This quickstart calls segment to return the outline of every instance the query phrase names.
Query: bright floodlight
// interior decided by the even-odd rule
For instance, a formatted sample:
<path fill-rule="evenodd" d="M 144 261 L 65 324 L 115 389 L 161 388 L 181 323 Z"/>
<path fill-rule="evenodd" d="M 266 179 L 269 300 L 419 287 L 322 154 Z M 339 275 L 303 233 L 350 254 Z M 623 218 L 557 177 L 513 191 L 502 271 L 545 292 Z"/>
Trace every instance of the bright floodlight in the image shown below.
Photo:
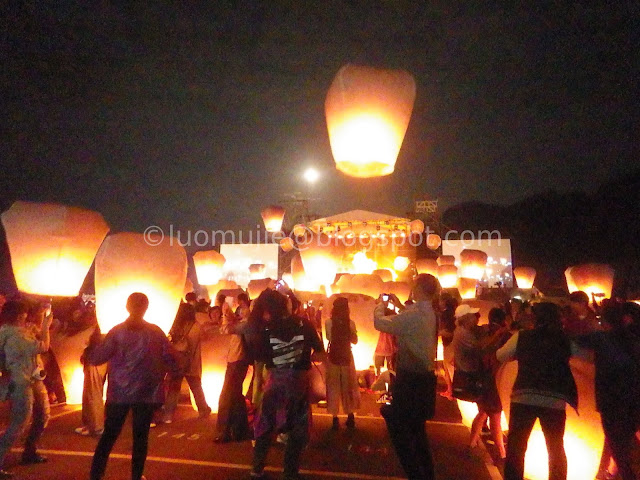
<path fill-rule="evenodd" d="M 317 170 L 313 168 L 309 168 L 304 172 L 303 176 L 304 178 L 307 182 L 312 184 L 316 182 L 319 178 L 319 174 Z"/>

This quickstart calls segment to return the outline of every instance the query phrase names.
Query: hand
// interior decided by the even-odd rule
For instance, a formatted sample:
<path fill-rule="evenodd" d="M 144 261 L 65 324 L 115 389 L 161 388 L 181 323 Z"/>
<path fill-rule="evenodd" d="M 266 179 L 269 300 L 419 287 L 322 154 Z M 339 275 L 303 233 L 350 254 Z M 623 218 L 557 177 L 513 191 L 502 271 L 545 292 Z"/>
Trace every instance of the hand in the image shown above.
<path fill-rule="evenodd" d="M 53 321 L 53 313 L 50 311 L 49 310 L 49 314 L 45 316 L 44 317 L 42 323 L 42 328 L 45 329 L 49 329 Z M 44 311 L 43 309 L 43 313 L 44 315 Z"/>
<path fill-rule="evenodd" d="M 402 303 L 395 294 L 390 294 L 389 297 L 390 303 L 394 304 L 395 306 L 399 308 L 403 308 L 404 306 Z"/>

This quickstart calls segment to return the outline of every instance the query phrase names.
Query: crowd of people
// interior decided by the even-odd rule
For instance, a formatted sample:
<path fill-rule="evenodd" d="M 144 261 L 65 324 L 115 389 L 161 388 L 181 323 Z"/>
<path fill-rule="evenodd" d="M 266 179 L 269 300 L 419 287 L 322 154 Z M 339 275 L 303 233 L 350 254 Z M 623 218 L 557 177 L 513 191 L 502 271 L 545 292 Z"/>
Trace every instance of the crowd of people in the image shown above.
<path fill-rule="evenodd" d="M 296 479 L 309 434 L 313 396 L 309 373 L 314 362 L 324 362 L 327 410 L 333 417 L 331 429 L 338 430 L 340 408 L 347 417 L 345 428 L 354 429 L 361 404 L 361 388 L 351 348 L 359 339 L 346 296 L 335 296 L 323 330 L 316 310 L 302 303 L 287 287 L 265 290 L 252 302 L 244 292 L 230 302 L 220 294 L 212 305 L 192 293 L 187 294 L 168 335 L 144 318 L 149 302 L 144 294 L 132 293 L 126 306 L 130 316 L 106 334 L 99 329 L 91 303 L 73 301 L 64 318 L 55 320 L 50 305 L 18 299 L 2 302 L 0 316 L 0 399 L 10 401 L 9 426 L 0 437 L 0 479 L 14 476 L 3 467 L 8 451 L 31 420 L 21 461 L 24 465 L 48 461 L 35 448 L 48 422 L 50 402 L 65 402 L 57 363 L 50 347 L 51 330 L 70 336 L 91 329 L 82 359 L 85 373 L 81 424 L 75 433 L 99 438 L 90 471 L 90 480 L 103 479 L 109 455 L 131 410 L 133 431 L 132 480 L 142 480 L 150 430 L 157 422 L 172 423 L 185 378 L 201 419 L 212 414 L 202 387 L 202 341 L 212 334 L 228 336 L 227 362 L 213 438 L 216 443 L 251 441 L 253 445 L 252 479 L 265 478 L 265 460 L 274 439 L 285 444 L 284 479 Z M 565 307 L 543 301 L 531 303 L 515 299 L 489 312 L 486 324 L 480 325 L 480 312 L 441 289 L 435 276 L 417 275 L 408 301 L 402 304 L 394 294 L 378 298 L 372 321 L 380 336 L 374 356 L 375 375 L 388 389 L 379 402 L 393 446 L 408 479 L 435 479 L 434 463 L 424 423 L 434 416 L 438 386 L 436 350 L 439 337 L 443 345 L 441 396 L 475 402 L 479 411 L 471 426 L 468 447 L 471 454 L 479 446 L 486 423 L 504 469 L 504 480 L 523 480 L 526 446 L 535 421 L 539 420 L 549 451 L 549 479 L 562 480 L 567 478 L 567 461 L 563 443 L 567 405 L 577 410 L 579 398 L 570 366 L 571 355 L 590 355 L 595 365 L 595 392 L 606 440 L 603 455 L 603 478 L 635 479 L 632 454 L 640 421 L 640 305 L 609 299 L 599 304 L 582 292 L 572 293 Z M 502 404 L 495 377 L 502 363 L 518 360 L 518 371 L 511 395 L 508 443 L 501 428 Z M 249 394 L 242 387 L 249 370 L 252 374 Z M 107 403 L 103 403 L 103 389 L 108 376 Z M 321 332 L 329 343 L 326 353 Z"/>

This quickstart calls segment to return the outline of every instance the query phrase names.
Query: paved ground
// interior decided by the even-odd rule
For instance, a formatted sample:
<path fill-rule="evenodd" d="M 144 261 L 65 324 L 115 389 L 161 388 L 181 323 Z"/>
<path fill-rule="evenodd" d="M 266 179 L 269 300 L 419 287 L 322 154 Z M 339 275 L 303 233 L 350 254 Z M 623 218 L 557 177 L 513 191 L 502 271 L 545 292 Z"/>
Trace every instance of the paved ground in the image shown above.
<path fill-rule="evenodd" d="M 303 457 L 303 475 L 309 480 L 353 479 L 376 480 L 404 478 L 401 468 L 390 444 L 383 419 L 379 415 L 374 394 L 365 394 L 362 411 L 356 418 L 357 427 L 353 432 L 342 428 L 336 432 L 330 431 L 331 417 L 322 409 L 315 408 L 311 442 Z M 201 421 L 189 406 L 181 406 L 173 424 L 159 426 L 151 431 L 149 457 L 144 471 L 148 480 L 200 480 L 223 479 L 236 480 L 248 478 L 252 449 L 250 442 L 217 445 L 212 442 L 216 415 Z M 19 480 L 87 480 L 91 459 L 97 440 L 79 436 L 72 431 L 80 424 L 80 412 L 77 407 L 57 406 L 53 408 L 52 420 L 42 440 L 41 452 L 49 457 L 49 462 L 44 465 L 26 467 L 16 465 L 20 450 L 14 449 L 7 465 Z M 466 449 L 468 429 L 460 424 L 460 417 L 455 404 L 439 397 L 436 416 L 427 426 L 435 459 L 438 480 L 471 479 L 496 480 L 501 478 L 490 457 L 491 448 L 469 454 Z M 131 446 L 130 427 L 126 426 L 112 454 L 107 471 L 106 480 L 130 479 L 130 452 Z M 276 479 L 281 471 L 283 448 L 278 445 L 273 447 L 268 459 L 269 473 Z M 1 409 L 0 419 L 6 423 L 6 407 Z"/>

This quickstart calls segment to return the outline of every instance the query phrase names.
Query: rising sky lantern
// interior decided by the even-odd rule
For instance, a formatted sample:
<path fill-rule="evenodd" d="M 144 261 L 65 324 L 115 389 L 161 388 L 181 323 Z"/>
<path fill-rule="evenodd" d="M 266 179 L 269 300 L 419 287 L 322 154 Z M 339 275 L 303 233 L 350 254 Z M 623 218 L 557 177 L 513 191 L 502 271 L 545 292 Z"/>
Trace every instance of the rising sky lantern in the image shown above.
<path fill-rule="evenodd" d="M 101 214 L 89 210 L 61 205 L 17 201 L 0 216 L 5 230 L 14 274 L 17 286 L 20 291 L 27 293 L 50 296 L 77 296 L 96 254 L 109 229 Z"/>
<path fill-rule="evenodd" d="M 520 266 L 514 268 L 513 271 L 516 281 L 518 287 L 522 289 L 529 289 L 533 288 L 533 284 L 536 276 L 536 271 L 533 267 Z"/>
<path fill-rule="evenodd" d="M 442 288 L 454 288 L 457 286 L 458 278 L 458 270 L 456 266 L 451 264 L 447 264 L 438 266 L 438 277 L 440 284 Z"/>
<path fill-rule="evenodd" d="M 424 232 L 425 226 L 424 222 L 418 219 L 410 222 L 409 226 L 411 234 L 420 234 Z"/>
<path fill-rule="evenodd" d="M 476 296 L 477 279 L 467 278 L 462 277 L 458 279 L 457 287 L 460 295 L 463 300 L 474 299 Z"/>
<path fill-rule="evenodd" d="M 397 256 L 394 260 L 393 264 L 393 268 L 398 272 L 402 272 L 406 270 L 409 266 L 410 265 L 410 261 L 408 257 L 402 256 Z"/>
<path fill-rule="evenodd" d="M 441 255 L 437 258 L 437 262 L 439 266 L 448 265 L 455 265 L 455 257 L 452 255 Z"/>
<path fill-rule="evenodd" d="M 567 268 L 565 272 L 568 288 L 570 293 L 580 290 L 588 294 L 590 298 L 594 295 L 598 301 L 604 298 L 610 298 L 612 292 L 614 276 L 614 270 L 609 265 L 592 263 L 590 264 L 583 264 Z"/>
<path fill-rule="evenodd" d="M 328 288 L 333 284 L 338 268 L 338 258 L 339 256 L 337 246 L 325 235 L 314 235 L 300 250 L 301 259 L 304 266 L 305 275 L 308 282 L 315 284 L 314 291 L 319 291 L 320 286 Z"/>
<path fill-rule="evenodd" d="M 279 244 L 282 250 L 286 253 L 290 251 L 294 248 L 295 245 L 293 239 L 289 237 L 285 237 L 279 241 Z"/>
<path fill-rule="evenodd" d="M 199 285 L 214 285 L 223 277 L 223 268 L 226 261 L 225 257 L 214 249 L 209 251 L 202 251 L 196 252 L 193 256 L 194 264 Z"/>
<path fill-rule="evenodd" d="M 378 275 L 382 280 L 384 282 L 386 282 L 394 280 L 394 273 L 396 273 L 388 269 L 377 269 L 372 272 L 374 275 Z"/>
<path fill-rule="evenodd" d="M 460 272 L 460 276 L 464 278 L 470 278 L 480 280 L 484 275 L 488 256 L 486 253 L 480 250 L 468 249 L 463 249 L 460 254 L 461 265 Z"/>
<path fill-rule="evenodd" d="M 440 236 L 436 234 L 428 234 L 427 236 L 426 243 L 427 247 L 431 250 L 436 250 L 441 246 L 442 242 L 442 240 Z"/>
<path fill-rule="evenodd" d="M 436 259 L 426 258 L 423 258 L 416 260 L 415 267 L 416 265 L 416 270 L 418 274 L 430 274 L 437 277 L 438 273 L 438 265 Z"/>
<path fill-rule="evenodd" d="M 411 74 L 402 70 L 388 70 L 348 64 L 342 67 L 336 75 L 329 89 L 325 102 L 325 112 L 330 142 L 337 169 L 350 176 L 365 178 L 387 175 L 392 173 L 408 126 L 416 94 L 416 84 Z"/>
<path fill-rule="evenodd" d="M 292 230 L 294 235 L 300 237 L 300 236 L 304 236 L 307 230 L 307 228 L 302 224 L 296 224 L 293 228 Z"/>
<path fill-rule="evenodd" d="M 155 237 L 149 238 L 137 233 L 119 233 L 107 237 L 96 256 L 95 273 L 96 312 L 101 331 L 105 334 L 114 326 L 122 322 L 127 318 L 126 303 L 128 296 L 134 292 L 143 292 L 149 299 L 149 307 L 144 319 L 157 325 L 167 334 L 173 322 L 182 296 L 187 272 L 187 259 L 185 250 L 178 242 L 166 237 Z"/>
<path fill-rule="evenodd" d="M 285 213 L 284 207 L 273 205 L 269 206 L 262 210 L 261 214 L 265 227 L 267 231 L 272 233 L 276 233 L 281 231 Z"/>

